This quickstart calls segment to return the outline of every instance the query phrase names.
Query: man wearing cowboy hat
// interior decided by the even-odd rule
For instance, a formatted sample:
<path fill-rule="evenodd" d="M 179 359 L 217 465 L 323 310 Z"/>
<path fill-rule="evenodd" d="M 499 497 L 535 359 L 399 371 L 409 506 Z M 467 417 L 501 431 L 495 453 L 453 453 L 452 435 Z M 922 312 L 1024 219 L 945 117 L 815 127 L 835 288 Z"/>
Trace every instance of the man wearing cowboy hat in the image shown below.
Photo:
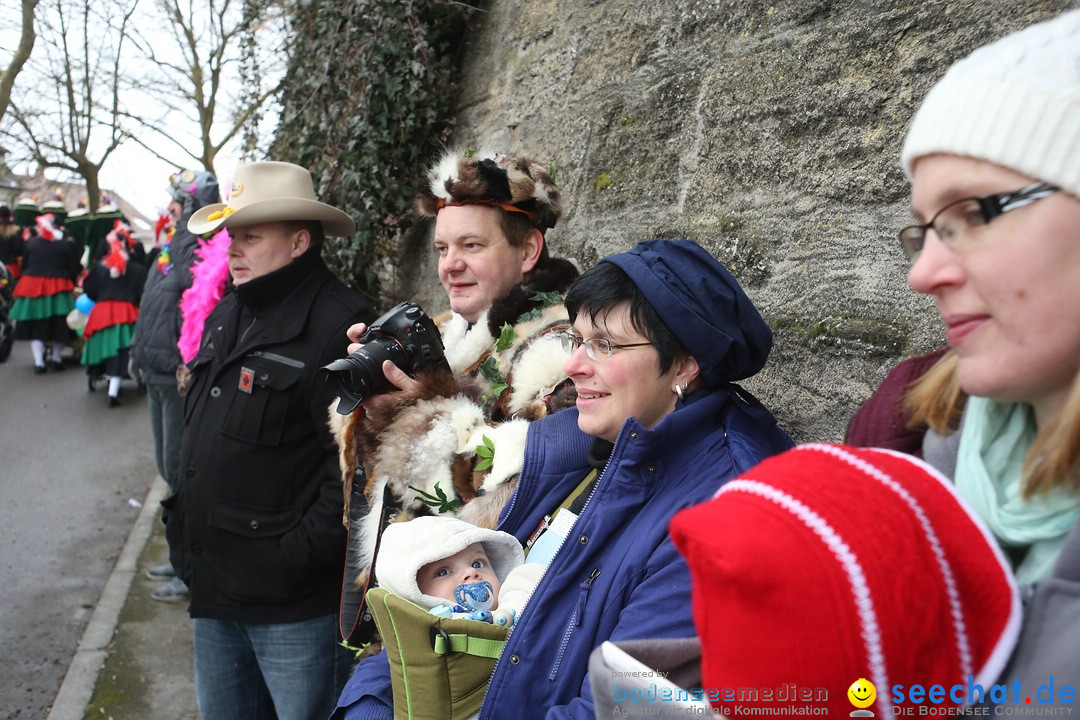
<path fill-rule="evenodd" d="M 238 166 L 227 203 L 204 206 L 190 217 L 187 228 L 199 235 L 226 228 L 232 239 L 227 256 L 232 286 L 206 320 L 201 349 L 190 365 L 191 383 L 186 399 L 177 493 L 166 501 L 170 559 L 179 576 L 190 588 L 189 611 L 193 619 L 196 693 L 202 720 L 275 717 L 282 719 L 327 717 L 346 677 L 351 655 L 337 645 L 336 615 L 345 547 L 341 482 L 333 440 L 326 425 L 326 408 L 331 398 L 317 370 L 345 353 L 347 327 L 375 317 L 370 307 L 330 273 L 320 256 L 324 235 L 348 236 L 356 227 L 349 215 L 316 200 L 309 171 L 288 163 L 262 162 Z"/>

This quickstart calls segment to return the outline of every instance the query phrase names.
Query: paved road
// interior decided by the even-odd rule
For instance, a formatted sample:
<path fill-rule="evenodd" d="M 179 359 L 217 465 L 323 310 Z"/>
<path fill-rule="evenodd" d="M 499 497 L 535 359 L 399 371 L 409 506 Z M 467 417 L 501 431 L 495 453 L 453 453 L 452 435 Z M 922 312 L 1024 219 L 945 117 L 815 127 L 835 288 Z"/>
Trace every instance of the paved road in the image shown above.
<path fill-rule="evenodd" d="M 10 361 L 0 365 L 0 718 L 45 718 L 111 570 L 141 508 L 130 502 L 143 503 L 155 474 L 145 398 L 130 381 L 125 381 L 121 408 L 107 409 L 103 390 L 88 394 L 84 370 L 69 360 L 67 371 L 37 376 L 33 374 L 28 342 L 18 342 Z"/>

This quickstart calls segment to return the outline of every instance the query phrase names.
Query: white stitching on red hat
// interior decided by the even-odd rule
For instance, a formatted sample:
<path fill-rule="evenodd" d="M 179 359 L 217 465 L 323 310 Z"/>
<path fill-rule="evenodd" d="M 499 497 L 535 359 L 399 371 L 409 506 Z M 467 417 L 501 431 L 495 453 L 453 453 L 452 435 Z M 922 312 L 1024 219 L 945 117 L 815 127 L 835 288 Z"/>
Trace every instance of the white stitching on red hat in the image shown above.
<path fill-rule="evenodd" d="M 792 513 L 821 539 L 841 564 L 849 581 L 860 621 L 861 632 L 874 685 L 879 688 L 889 688 L 879 623 L 865 574 L 856 556 L 832 526 L 805 504 L 779 489 L 755 480 L 733 480 L 723 486 L 717 494 L 740 491 L 757 495 L 776 504 Z M 888 693 L 878 692 L 877 701 L 883 716 L 891 715 L 891 704 L 888 700 Z"/>
<path fill-rule="evenodd" d="M 910 508 L 919 522 L 936 558 L 945 583 L 953 625 L 957 651 L 963 678 L 972 673 L 973 660 L 959 595 L 952 568 L 931 522 L 920 504 L 905 488 L 879 469 L 864 460 L 837 447 L 820 444 L 805 445 L 805 449 L 823 452 L 839 459 L 853 466 L 858 470 L 880 482 L 901 497 Z"/>

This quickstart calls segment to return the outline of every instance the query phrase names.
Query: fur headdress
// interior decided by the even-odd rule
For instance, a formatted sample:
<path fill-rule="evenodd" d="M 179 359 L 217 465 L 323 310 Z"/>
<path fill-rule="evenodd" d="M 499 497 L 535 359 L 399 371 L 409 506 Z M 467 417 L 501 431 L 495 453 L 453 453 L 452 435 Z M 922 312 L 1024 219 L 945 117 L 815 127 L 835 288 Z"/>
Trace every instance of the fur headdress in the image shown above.
<path fill-rule="evenodd" d="M 416 204 L 419 214 L 428 217 L 435 217 L 440 209 L 448 205 L 490 205 L 508 212 L 523 213 L 540 231 L 554 227 L 561 213 L 560 193 L 547 170 L 537 161 L 521 154 L 466 151 L 448 151 L 429 172 L 426 184 L 417 195 Z"/>

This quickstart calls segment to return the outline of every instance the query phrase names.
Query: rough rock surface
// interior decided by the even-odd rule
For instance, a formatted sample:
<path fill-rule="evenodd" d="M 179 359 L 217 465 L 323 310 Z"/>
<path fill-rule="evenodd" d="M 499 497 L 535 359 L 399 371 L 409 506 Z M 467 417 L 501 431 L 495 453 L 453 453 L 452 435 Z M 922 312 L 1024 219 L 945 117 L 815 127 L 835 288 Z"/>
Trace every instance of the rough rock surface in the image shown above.
<path fill-rule="evenodd" d="M 943 331 L 932 304 L 906 287 L 907 264 L 895 240 L 897 228 L 909 223 L 908 184 L 898 165 L 899 150 L 915 107 L 948 66 L 977 46 L 1078 5 L 1075 1 L 898 2 L 802 0 L 775 3 L 728 0 L 497 0 L 476 13 L 465 59 L 463 92 L 454 143 L 461 146 L 520 149 L 553 162 L 566 205 L 564 218 L 548 237 L 553 250 L 588 267 L 597 259 L 651 237 L 687 237 L 698 241 L 731 268 L 775 330 L 775 346 L 766 370 L 744 384 L 770 407 L 797 441 L 841 440 L 848 418 L 898 360 L 943 344 Z M 412 272 L 400 287 L 434 310 L 445 308 L 427 239 L 414 238 Z"/>

